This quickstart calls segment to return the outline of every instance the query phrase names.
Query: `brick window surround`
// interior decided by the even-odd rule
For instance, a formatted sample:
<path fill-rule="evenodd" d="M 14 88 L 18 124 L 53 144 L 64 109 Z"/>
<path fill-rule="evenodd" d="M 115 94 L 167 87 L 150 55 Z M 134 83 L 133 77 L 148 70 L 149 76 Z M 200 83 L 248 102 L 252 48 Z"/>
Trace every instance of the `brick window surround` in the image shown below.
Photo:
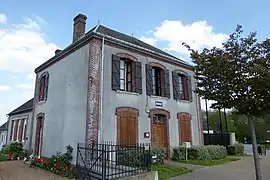
<path fill-rule="evenodd" d="M 123 143 L 134 144 L 138 143 L 138 124 L 139 110 L 131 107 L 117 107 L 116 110 L 115 114 L 117 117 L 117 142 L 119 143 Z"/>

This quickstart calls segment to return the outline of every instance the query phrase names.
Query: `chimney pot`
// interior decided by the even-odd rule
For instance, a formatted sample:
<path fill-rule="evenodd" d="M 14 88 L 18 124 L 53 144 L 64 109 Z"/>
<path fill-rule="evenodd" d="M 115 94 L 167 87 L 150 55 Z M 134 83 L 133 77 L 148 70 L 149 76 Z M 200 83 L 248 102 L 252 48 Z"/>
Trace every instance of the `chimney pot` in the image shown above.
<path fill-rule="evenodd" d="M 62 50 L 58 49 L 56 50 L 55 51 L 55 55 L 59 54 Z"/>
<path fill-rule="evenodd" d="M 86 22 L 87 18 L 86 15 L 84 15 L 80 13 L 81 14 L 79 14 L 73 19 L 74 23 L 73 28 L 73 42 L 74 42 L 81 38 L 85 33 Z"/>

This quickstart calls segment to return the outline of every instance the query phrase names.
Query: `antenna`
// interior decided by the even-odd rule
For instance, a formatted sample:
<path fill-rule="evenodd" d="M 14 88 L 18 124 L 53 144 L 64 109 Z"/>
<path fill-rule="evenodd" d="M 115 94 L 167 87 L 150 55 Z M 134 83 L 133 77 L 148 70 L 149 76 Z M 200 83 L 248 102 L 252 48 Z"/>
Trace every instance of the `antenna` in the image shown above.
<path fill-rule="evenodd" d="M 94 30 L 94 32 L 96 32 L 100 24 L 100 20 L 98 20 L 96 27 Z"/>

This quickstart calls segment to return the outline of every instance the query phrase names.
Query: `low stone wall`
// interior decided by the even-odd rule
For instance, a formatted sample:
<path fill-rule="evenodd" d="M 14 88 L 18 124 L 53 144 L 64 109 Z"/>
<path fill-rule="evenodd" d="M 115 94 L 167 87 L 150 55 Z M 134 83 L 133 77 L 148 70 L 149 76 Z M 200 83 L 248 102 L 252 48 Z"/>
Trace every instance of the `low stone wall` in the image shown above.
<path fill-rule="evenodd" d="M 135 176 L 120 178 L 122 180 L 158 180 L 158 172 L 156 171 L 150 171 L 152 172 L 143 173 Z"/>

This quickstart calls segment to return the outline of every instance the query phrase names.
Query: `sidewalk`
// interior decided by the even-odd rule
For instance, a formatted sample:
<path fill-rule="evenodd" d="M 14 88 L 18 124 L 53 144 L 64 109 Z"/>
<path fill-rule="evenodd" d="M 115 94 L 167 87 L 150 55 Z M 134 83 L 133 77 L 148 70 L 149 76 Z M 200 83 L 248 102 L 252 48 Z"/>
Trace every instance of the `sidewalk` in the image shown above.
<path fill-rule="evenodd" d="M 183 180 L 231 180 L 229 179 L 236 180 L 254 180 L 255 178 L 253 159 L 253 157 L 246 157 L 241 160 L 229 163 L 210 167 L 205 167 L 197 169 L 192 172 L 188 174 L 173 178 L 171 179 L 178 180 L 176 179 Z M 263 177 L 263 180 L 269 180 L 270 178 L 270 156 L 265 156 L 260 160 Z"/>

